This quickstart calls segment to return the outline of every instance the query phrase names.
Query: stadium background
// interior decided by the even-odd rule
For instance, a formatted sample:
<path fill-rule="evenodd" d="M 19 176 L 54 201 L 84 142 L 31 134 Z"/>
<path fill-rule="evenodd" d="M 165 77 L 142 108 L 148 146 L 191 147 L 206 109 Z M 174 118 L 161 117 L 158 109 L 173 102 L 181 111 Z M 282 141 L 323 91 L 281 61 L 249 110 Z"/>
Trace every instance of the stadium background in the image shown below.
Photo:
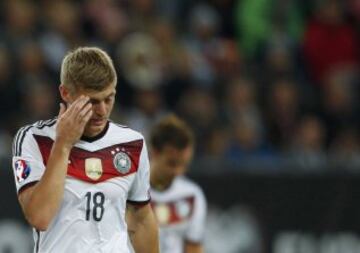
<path fill-rule="evenodd" d="M 0 189 L 0 253 L 30 252 L 32 240 L 17 203 L 10 163 L 12 137 L 20 126 L 42 119 L 51 118 L 58 110 L 58 91 L 60 62 L 65 53 L 72 48 L 80 45 L 99 46 L 108 51 L 114 60 L 119 76 L 117 101 L 112 118 L 143 132 L 145 136 L 153 123 L 168 112 L 176 112 L 186 120 L 196 132 L 197 142 L 195 159 L 189 175 L 202 185 L 209 201 L 210 209 L 205 246 L 208 253 L 345 253 L 360 252 L 359 185 L 360 154 L 359 121 L 359 64 L 360 0 L 214 0 L 203 1 L 187 0 L 130 0 L 36 1 L 0 0 Z"/>

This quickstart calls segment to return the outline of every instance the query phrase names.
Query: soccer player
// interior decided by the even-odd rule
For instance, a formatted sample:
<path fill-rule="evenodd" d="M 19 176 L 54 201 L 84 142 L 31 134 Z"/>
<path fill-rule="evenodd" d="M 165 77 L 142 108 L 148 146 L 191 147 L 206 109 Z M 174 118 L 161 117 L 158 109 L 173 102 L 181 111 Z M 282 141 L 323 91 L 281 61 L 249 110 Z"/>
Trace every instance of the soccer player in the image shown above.
<path fill-rule="evenodd" d="M 150 136 L 150 150 L 151 174 L 150 178 L 152 202 L 153 208 L 159 225 L 160 249 L 160 253 L 204 253 L 202 241 L 204 236 L 204 231 L 206 215 L 206 201 L 203 193 L 199 186 L 184 176 L 184 174 L 193 156 L 194 142 L 193 134 L 189 127 L 181 120 L 173 115 L 164 118 L 153 127 Z"/>
<path fill-rule="evenodd" d="M 81 47 L 67 54 L 63 60 L 61 68 L 61 84 L 58 89 L 65 104 L 61 103 L 58 117 L 51 120 L 41 121 L 21 128 L 15 136 L 13 146 L 13 166 L 19 202 L 26 218 L 34 229 L 35 248 L 34 252 L 51 253 L 103 252 L 108 253 L 130 253 L 129 238 L 132 243 L 136 253 L 158 253 L 158 238 L 157 225 L 149 201 L 149 164 L 147 150 L 142 134 L 108 120 L 115 101 L 117 78 L 112 61 L 106 53 L 99 48 Z"/>

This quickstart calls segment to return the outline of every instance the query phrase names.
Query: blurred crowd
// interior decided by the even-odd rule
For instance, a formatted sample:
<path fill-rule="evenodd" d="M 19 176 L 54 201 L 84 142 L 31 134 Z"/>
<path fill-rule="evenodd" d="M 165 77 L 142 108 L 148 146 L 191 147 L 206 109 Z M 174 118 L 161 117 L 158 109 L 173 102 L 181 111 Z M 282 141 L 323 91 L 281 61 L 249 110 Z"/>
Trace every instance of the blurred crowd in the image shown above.
<path fill-rule="evenodd" d="M 273 170 L 281 168 L 295 168 L 312 171 L 327 170 L 333 168 L 356 170 L 360 168 L 359 104 L 360 22 L 360 0 L 210 0 L 206 1 L 186 0 L 98 0 L 66 1 L 45 0 L 39 1 L 5 0 L 0 2 L 0 116 L 0 157 L 8 162 L 10 158 L 12 137 L 20 126 L 51 117 L 58 113 L 58 96 L 59 74 L 61 61 L 66 52 L 78 46 L 98 46 L 106 50 L 114 60 L 119 75 L 117 101 L 112 118 L 140 131 L 146 136 L 153 123 L 162 116 L 170 112 L 175 112 L 188 121 L 195 131 L 197 140 L 195 161 L 206 161 L 204 167 L 215 165 L 215 170 L 254 168 Z"/>

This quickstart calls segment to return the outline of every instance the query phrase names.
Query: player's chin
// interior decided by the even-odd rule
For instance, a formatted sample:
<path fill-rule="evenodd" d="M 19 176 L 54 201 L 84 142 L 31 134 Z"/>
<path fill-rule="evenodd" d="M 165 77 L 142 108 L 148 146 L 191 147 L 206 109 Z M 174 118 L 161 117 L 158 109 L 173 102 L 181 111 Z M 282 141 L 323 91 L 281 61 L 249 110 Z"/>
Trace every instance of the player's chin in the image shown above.
<path fill-rule="evenodd" d="M 174 180 L 176 177 L 176 176 L 171 175 L 173 176 L 169 176 L 168 175 L 167 180 L 170 185 Z"/>
<path fill-rule="evenodd" d="M 86 126 L 86 130 L 89 132 L 96 133 L 101 132 L 105 127 L 107 123 L 107 121 L 105 120 L 94 120 L 90 119 Z"/>

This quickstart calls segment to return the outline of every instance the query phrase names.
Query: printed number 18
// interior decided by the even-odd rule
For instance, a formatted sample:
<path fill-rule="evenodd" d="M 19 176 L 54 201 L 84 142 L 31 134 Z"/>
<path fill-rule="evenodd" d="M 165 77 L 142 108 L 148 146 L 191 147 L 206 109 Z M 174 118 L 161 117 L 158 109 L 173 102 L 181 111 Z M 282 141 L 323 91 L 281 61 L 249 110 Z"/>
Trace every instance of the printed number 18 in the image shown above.
<path fill-rule="evenodd" d="M 93 194 L 93 197 L 91 192 L 87 192 L 85 196 L 87 198 L 86 209 L 86 220 L 88 221 L 90 220 L 91 210 L 92 208 L 93 219 L 98 222 L 101 221 L 102 218 L 105 210 L 104 208 L 105 196 L 102 192 L 97 192 Z"/>

